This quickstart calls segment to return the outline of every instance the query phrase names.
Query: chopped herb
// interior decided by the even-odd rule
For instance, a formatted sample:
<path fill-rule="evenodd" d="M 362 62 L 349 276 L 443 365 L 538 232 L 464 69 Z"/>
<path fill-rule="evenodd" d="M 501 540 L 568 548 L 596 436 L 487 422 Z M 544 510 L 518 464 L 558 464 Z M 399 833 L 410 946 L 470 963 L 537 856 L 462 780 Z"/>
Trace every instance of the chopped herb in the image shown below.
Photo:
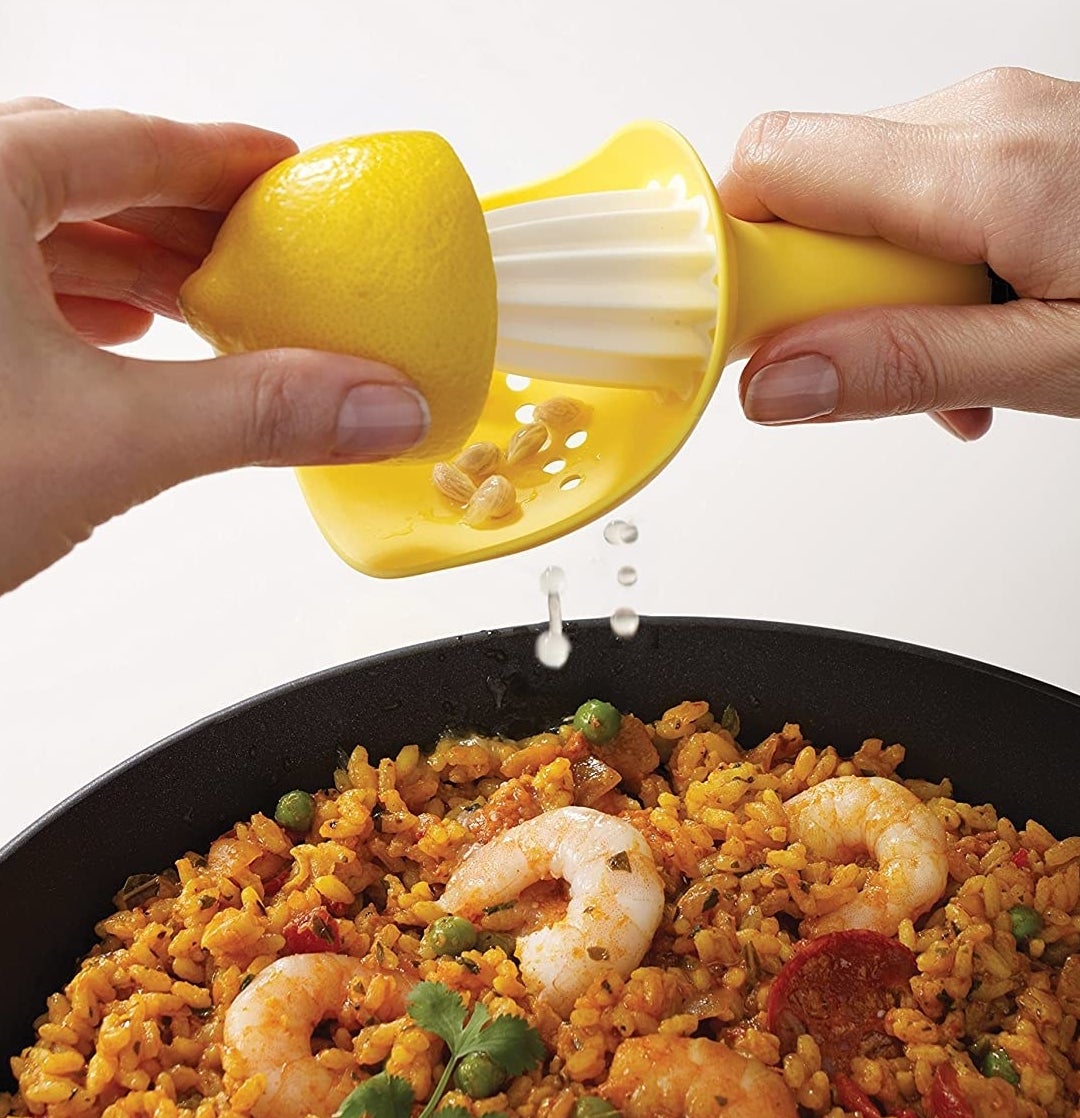
<path fill-rule="evenodd" d="M 587 951 L 589 958 L 595 961 L 605 961 L 609 959 L 609 953 L 603 946 L 588 946 Z"/>
<path fill-rule="evenodd" d="M 609 868 L 614 871 L 631 872 L 631 867 L 628 852 L 624 851 L 611 857 L 608 861 Z"/>
<path fill-rule="evenodd" d="M 480 966 L 475 962 L 466 958 L 462 958 L 460 961 L 463 968 L 474 975 L 480 973 Z"/>
<path fill-rule="evenodd" d="M 254 975 L 247 973 L 243 977 L 240 983 L 239 990 L 241 993 L 254 979 Z"/>
<path fill-rule="evenodd" d="M 996 1048 L 991 1048 L 983 1058 L 981 1068 L 983 1075 L 987 1077 L 998 1077 L 1004 1079 L 1015 1087 L 1021 1082 L 1019 1075 L 1009 1056 L 1003 1050 Z"/>
<path fill-rule="evenodd" d="M 727 704 L 720 717 L 719 723 L 721 728 L 731 734 L 732 738 L 737 738 L 741 729 L 740 718 L 737 711 L 734 706 Z"/>
<path fill-rule="evenodd" d="M 717 889 L 711 888 L 702 905 L 702 911 L 707 912 L 716 907 L 719 901 L 719 893 Z"/>
<path fill-rule="evenodd" d="M 598 1096 L 585 1096 L 576 1101 L 572 1114 L 572 1118 L 618 1118 L 618 1111 L 609 1103 Z"/>
<path fill-rule="evenodd" d="M 489 915 L 513 909 L 516 905 L 516 900 L 511 900 L 486 907 L 483 911 L 485 915 Z"/>
<path fill-rule="evenodd" d="M 201 894 L 198 901 L 200 910 L 205 910 L 213 906 L 216 902 L 216 898 L 209 894 Z"/>

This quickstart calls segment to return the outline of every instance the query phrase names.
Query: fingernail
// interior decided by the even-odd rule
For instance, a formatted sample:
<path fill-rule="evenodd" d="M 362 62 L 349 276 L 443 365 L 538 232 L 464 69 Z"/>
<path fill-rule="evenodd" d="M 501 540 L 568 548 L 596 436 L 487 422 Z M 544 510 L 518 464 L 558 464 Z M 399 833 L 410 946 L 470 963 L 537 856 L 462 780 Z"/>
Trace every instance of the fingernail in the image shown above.
<path fill-rule="evenodd" d="M 808 420 L 828 415 L 836 409 L 839 395 L 839 382 L 836 369 L 830 361 L 821 355 L 810 354 L 766 365 L 755 374 L 747 386 L 743 406 L 748 418 L 761 424 L 780 424 Z"/>
<path fill-rule="evenodd" d="M 405 385 L 390 383 L 366 383 L 353 388 L 346 396 L 339 413 L 337 430 L 336 453 L 353 459 L 390 457 L 404 452 L 417 445 L 427 433 L 430 415 L 426 401 L 417 391 Z"/>
<path fill-rule="evenodd" d="M 957 438 L 964 442 L 971 441 L 967 433 L 957 424 L 952 419 L 948 413 L 936 412 L 931 412 L 930 416 L 935 421 L 944 429 Z"/>

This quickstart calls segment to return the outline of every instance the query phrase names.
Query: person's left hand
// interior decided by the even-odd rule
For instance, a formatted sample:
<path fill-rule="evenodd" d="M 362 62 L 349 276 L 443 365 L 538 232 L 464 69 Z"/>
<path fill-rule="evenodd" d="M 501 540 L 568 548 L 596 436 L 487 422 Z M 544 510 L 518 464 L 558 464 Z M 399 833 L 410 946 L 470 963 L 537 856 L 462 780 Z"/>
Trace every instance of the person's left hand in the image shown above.
<path fill-rule="evenodd" d="M 97 525 L 183 479 L 240 465 L 357 462 L 392 456 L 417 444 L 426 431 L 427 411 L 422 397 L 400 373 L 376 362 L 304 350 L 276 350 L 196 362 L 146 362 L 97 349 L 139 338 L 157 314 L 179 319 L 178 289 L 209 249 L 224 214 L 255 176 L 297 149 L 286 137 L 237 124 L 190 125 L 114 111 L 76 111 L 50 101 L 26 100 L 0 105 L 0 592 L 10 589 L 65 554 Z"/>

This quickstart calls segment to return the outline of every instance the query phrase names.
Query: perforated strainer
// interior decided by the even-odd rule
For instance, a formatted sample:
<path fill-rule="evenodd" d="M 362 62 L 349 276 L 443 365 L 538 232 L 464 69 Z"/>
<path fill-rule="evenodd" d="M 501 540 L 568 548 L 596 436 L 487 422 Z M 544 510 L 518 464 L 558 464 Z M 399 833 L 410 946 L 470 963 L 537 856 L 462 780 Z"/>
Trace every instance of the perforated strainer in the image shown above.
<path fill-rule="evenodd" d="M 583 403 L 586 418 L 572 429 L 552 429 L 543 447 L 511 472 L 519 503 L 510 514 L 478 527 L 464 523 L 462 512 L 433 486 L 431 463 L 312 467 L 297 471 L 311 511 L 330 544 L 353 567 L 380 578 L 416 574 L 521 551 L 561 536 L 605 514 L 645 485 L 675 454 L 702 415 L 730 352 L 745 352 L 759 339 L 822 313 L 861 305 L 910 303 L 971 304 L 988 302 L 990 290 L 986 269 L 934 261 L 875 239 L 814 232 L 779 222 L 751 224 L 724 215 L 711 179 L 690 144 L 666 125 L 645 121 L 622 130 L 586 162 L 552 179 L 490 197 L 483 203 L 498 280 L 499 338 L 490 395 L 470 441 L 490 441 L 503 448 L 543 401 L 566 395 Z"/>

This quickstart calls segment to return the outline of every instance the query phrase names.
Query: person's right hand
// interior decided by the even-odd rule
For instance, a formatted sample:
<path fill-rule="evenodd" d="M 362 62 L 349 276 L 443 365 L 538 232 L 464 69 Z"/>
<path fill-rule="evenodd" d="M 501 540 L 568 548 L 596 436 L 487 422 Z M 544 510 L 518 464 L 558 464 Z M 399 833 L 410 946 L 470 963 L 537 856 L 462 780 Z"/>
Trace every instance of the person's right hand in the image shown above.
<path fill-rule="evenodd" d="M 919 252 L 958 262 L 987 262 L 1021 297 L 1003 306 L 870 308 L 832 314 L 790 329 L 764 342 L 747 364 L 740 388 L 747 417 L 768 424 L 863 418 L 930 411 L 962 439 L 976 438 L 989 428 L 992 406 L 1080 417 L 1080 85 L 1017 69 L 994 69 L 914 102 L 864 115 L 770 113 L 758 118 L 745 130 L 719 192 L 725 208 L 735 217 L 756 221 L 779 218 L 802 226 L 850 234 L 875 235 Z"/>

